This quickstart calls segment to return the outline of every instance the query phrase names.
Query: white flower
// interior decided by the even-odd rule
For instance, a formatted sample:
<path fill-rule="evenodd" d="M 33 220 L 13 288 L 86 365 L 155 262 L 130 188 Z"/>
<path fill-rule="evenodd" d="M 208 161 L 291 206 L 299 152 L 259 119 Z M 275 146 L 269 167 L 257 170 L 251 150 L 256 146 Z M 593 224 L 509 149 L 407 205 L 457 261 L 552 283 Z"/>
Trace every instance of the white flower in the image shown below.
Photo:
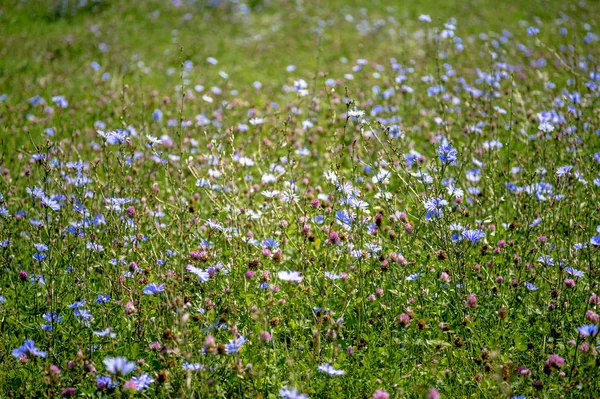
<path fill-rule="evenodd" d="M 287 203 L 290 202 L 298 202 L 299 200 L 299 196 L 293 192 L 289 191 L 291 192 L 283 192 L 280 198 L 281 202 Z"/>
<path fill-rule="evenodd" d="M 308 396 L 301 394 L 294 388 L 290 389 L 291 388 L 284 388 L 279 391 L 279 393 L 283 399 L 308 399 Z"/>
<path fill-rule="evenodd" d="M 334 273 L 326 272 L 325 271 L 324 276 L 327 278 L 333 280 L 340 279 L 341 277 L 342 276 Z"/>
<path fill-rule="evenodd" d="M 281 192 L 277 190 L 273 190 L 271 191 L 262 191 L 262 195 L 268 198 L 273 198 L 277 197 L 280 193 Z"/>
<path fill-rule="evenodd" d="M 460 188 L 452 186 L 447 186 L 446 189 L 449 195 L 450 195 L 456 198 L 460 198 L 464 196 L 464 191 Z"/>
<path fill-rule="evenodd" d="M 261 179 L 261 182 L 264 184 L 273 183 L 277 181 L 277 179 L 275 175 L 271 174 L 264 174 Z"/>
<path fill-rule="evenodd" d="M 390 177 L 391 177 L 391 173 L 385 169 L 381 168 L 380 169 L 376 176 L 373 177 L 372 180 L 373 183 L 382 183 L 387 184 Z"/>
<path fill-rule="evenodd" d="M 122 357 L 118 357 L 114 358 L 105 358 L 103 361 L 106 367 L 107 371 L 113 374 L 119 374 L 126 375 L 132 371 L 136 368 L 136 364 L 127 360 L 126 358 Z"/>
<path fill-rule="evenodd" d="M 187 265 L 186 270 L 192 273 L 197 275 L 200 279 L 201 282 L 205 282 L 209 280 L 210 276 L 208 272 L 200 268 L 196 267 L 192 265 Z"/>
<path fill-rule="evenodd" d="M 98 336 L 103 337 L 109 336 L 111 338 L 115 338 L 116 336 L 116 334 L 112 332 L 112 330 L 110 327 L 106 329 L 101 331 L 93 331 L 93 334 Z"/>
<path fill-rule="evenodd" d="M 251 159 L 247 157 L 240 157 L 238 160 L 239 163 L 243 166 L 254 166 L 254 161 Z"/>
<path fill-rule="evenodd" d="M 324 171 L 324 176 L 327 181 L 334 184 L 338 181 L 338 179 L 334 171 L 330 170 L 329 170 L 325 172 Z"/>
<path fill-rule="evenodd" d="M 298 271 L 282 271 L 278 272 L 278 277 L 280 280 L 294 282 L 300 282 L 304 279 L 303 278 Z"/>
<path fill-rule="evenodd" d="M 420 15 L 418 19 L 421 21 L 426 22 L 432 22 L 432 20 L 430 16 L 428 15 L 423 14 L 421 15 Z"/>
<path fill-rule="evenodd" d="M 303 90 L 308 88 L 308 85 L 306 81 L 302 79 L 300 79 L 295 81 L 294 82 L 294 86 L 298 91 Z"/>
<path fill-rule="evenodd" d="M 318 368 L 319 371 L 329 374 L 331 376 L 339 376 L 344 374 L 344 372 L 345 371 L 336 369 L 332 366 L 326 363 L 321 365 Z"/>
<path fill-rule="evenodd" d="M 540 130 L 546 133 L 550 133 L 550 132 L 554 131 L 554 126 L 548 122 L 542 122 L 538 127 Z"/>
<path fill-rule="evenodd" d="M 348 116 L 355 117 L 361 117 L 365 115 L 365 112 L 360 110 L 358 110 L 355 108 L 352 110 L 348 111 Z"/>
<path fill-rule="evenodd" d="M 161 144 L 162 142 L 161 140 L 156 137 L 150 135 L 146 135 L 146 138 L 153 144 Z"/>

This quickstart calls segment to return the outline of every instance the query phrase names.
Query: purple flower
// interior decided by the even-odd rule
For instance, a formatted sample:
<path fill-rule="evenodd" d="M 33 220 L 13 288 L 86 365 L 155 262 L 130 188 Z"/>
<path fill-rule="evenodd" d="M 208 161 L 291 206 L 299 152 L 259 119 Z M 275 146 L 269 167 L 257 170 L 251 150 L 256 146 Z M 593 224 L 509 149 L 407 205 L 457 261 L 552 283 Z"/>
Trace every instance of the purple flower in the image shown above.
<path fill-rule="evenodd" d="M 101 390 L 109 388 L 114 388 L 117 386 L 117 382 L 112 380 L 109 376 L 100 376 L 96 378 L 97 389 Z"/>
<path fill-rule="evenodd" d="M 205 366 L 199 363 L 192 363 L 184 362 L 183 365 L 183 370 L 193 370 L 191 371 L 204 370 L 205 368 Z"/>
<path fill-rule="evenodd" d="M 104 295 L 98 294 L 98 297 L 95 302 L 96 302 L 99 304 L 103 304 L 109 301 L 110 301 L 111 297 L 107 295 Z"/>
<path fill-rule="evenodd" d="M 534 291 L 538 289 L 535 285 L 529 282 L 527 282 L 523 284 L 527 287 L 526 288 L 532 291 Z"/>
<path fill-rule="evenodd" d="M 133 381 L 134 382 L 136 386 L 138 391 L 141 391 L 147 388 L 154 380 L 147 373 L 143 373 L 138 377 L 132 377 L 131 381 Z"/>
<path fill-rule="evenodd" d="M 475 308 L 473 307 L 477 307 L 478 303 L 478 302 L 477 298 L 475 294 L 470 294 L 468 297 L 466 303 L 465 301 L 465 306 Z"/>
<path fill-rule="evenodd" d="M 226 344 L 226 353 L 231 354 L 239 352 L 239 351 L 243 345 L 246 341 L 246 339 L 242 336 L 240 336 L 240 337 L 234 340 L 230 340 L 228 344 Z"/>
<path fill-rule="evenodd" d="M 161 110 L 159 109 L 157 109 L 153 112 L 152 117 L 153 121 L 158 122 L 159 122 L 162 120 L 163 114 Z"/>
<path fill-rule="evenodd" d="M 478 242 L 485 237 L 485 232 L 477 229 L 478 230 L 466 230 L 462 232 L 462 236 L 473 243 L 477 243 Z"/>
<path fill-rule="evenodd" d="M 596 335 L 598 332 L 598 326 L 594 325 L 595 324 L 591 324 L 589 325 L 585 325 L 578 327 L 578 330 L 581 337 L 587 337 Z"/>
<path fill-rule="evenodd" d="M 442 208 L 448 205 L 448 202 L 440 197 L 438 198 L 432 198 L 428 199 L 424 202 L 424 206 L 426 210 L 426 219 L 428 220 L 434 217 L 440 217 L 444 214 Z"/>
<path fill-rule="evenodd" d="M 85 299 L 84 299 L 80 301 L 77 301 L 67 306 L 71 309 L 75 309 L 84 306 L 86 302 L 85 303 Z"/>
<path fill-rule="evenodd" d="M 26 340 L 24 344 L 20 347 L 13 350 L 11 354 L 17 358 L 21 358 L 19 357 L 24 356 L 31 355 L 41 357 L 46 357 L 47 353 L 36 348 L 35 344 L 33 340 Z"/>
<path fill-rule="evenodd" d="M 557 170 L 556 175 L 560 177 L 561 177 L 565 176 L 569 174 L 573 167 L 573 166 L 568 165 L 566 166 L 558 167 Z"/>
<path fill-rule="evenodd" d="M 564 359 L 560 356 L 556 354 L 551 354 L 553 355 L 550 355 L 545 363 L 546 367 L 562 368 L 564 365 Z"/>
<path fill-rule="evenodd" d="M 446 164 L 456 165 L 457 157 L 457 150 L 454 148 L 444 139 L 438 148 L 437 153 L 439 156 L 440 161 Z"/>
<path fill-rule="evenodd" d="M 103 361 L 106 367 L 107 371 L 113 374 L 117 374 L 126 375 L 133 371 L 136 367 L 135 363 L 129 361 L 123 357 L 116 357 L 114 358 L 105 358 Z"/>
<path fill-rule="evenodd" d="M 157 285 L 156 283 L 150 283 L 143 289 L 143 293 L 147 295 L 151 295 L 160 293 L 164 291 L 164 284 Z"/>
<path fill-rule="evenodd" d="M 571 267 L 564 268 L 567 273 L 576 277 L 582 277 L 584 276 L 584 272 L 578 270 Z"/>
<path fill-rule="evenodd" d="M 308 399 L 308 396 L 301 394 L 294 388 L 284 388 L 279 391 L 279 393 L 283 399 Z"/>
<path fill-rule="evenodd" d="M 318 370 L 322 372 L 326 373 L 331 376 L 340 376 L 344 374 L 344 372 L 345 371 L 336 369 L 332 366 L 326 363 L 318 366 Z"/>

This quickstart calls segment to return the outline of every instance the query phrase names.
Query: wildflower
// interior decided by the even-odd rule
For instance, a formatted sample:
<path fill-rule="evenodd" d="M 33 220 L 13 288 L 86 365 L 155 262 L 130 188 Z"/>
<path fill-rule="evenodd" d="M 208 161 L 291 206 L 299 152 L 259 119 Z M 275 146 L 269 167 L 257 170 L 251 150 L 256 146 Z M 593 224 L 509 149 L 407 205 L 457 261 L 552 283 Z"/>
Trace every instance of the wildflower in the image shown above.
<path fill-rule="evenodd" d="M 576 277 L 582 277 L 584 276 L 584 272 L 578 270 L 571 267 L 564 268 L 567 273 Z"/>
<path fill-rule="evenodd" d="M 365 112 L 361 110 L 357 110 L 355 107 L 353 110 L 348 111 L 348 116 L 353 117 L 357 117 L 359 118 L 364 116 L 365 114 Z"/>
<path fill-rule="evenodd" d="M 465 301 L 465 306 L 473 308 L 478 306 L 478 302 L 477 298 L 475 294 L 470 294 L 468 297 L 466 303 Z"/>
<path fill-rule="evenodd" d="M 200 279 L 200 281 L 204 283 L 210 279 L 210 274 L 206 271 L 200 268 L 198 268 L 192 265 L 187 265 L 185 269 L 192 273 L 197 275 Z"/>
<path fill-rule="evenodd" d="M 538 129 L 546 133 L 550 133 L 550 132 L 554 131 L 554 126 L 548 122 L 542 122 L 538 127 Z"/>
<path fill-rule="evenodd" d="M 148 375 L 147 373 L 143 373 L 138 377 L 132 377 L 131 381 L 135 383 L 137 391 L 141 391 L 149 387 L 149 385 L 153 382 L 154 382 L 153 378 Z"/>
<path fill-rule="evenodd" d="M 433 388 L 431 388 L 428 393 L 427 398 L 428 399 L 438 399 L 440 398 L 440 394 L 437 389 Z"/>
<path fill-rule="evenodd" d="M 94 301 L 99 304 L 103 304 L 109 302 L 111 298 L 110 296 L 106 295 L 104 295 L 98 294 L 98 298 Z"/>
<path fill-rule="evenodd" d="M 281 271 L 279 272 L 278 273 L 278 278 L 281 280 L 285 281 L 296 282 L 298 283 L 302 281 L 304 277 L 302 277 L 298 271 Z"/>
<path fill-rule="evenodd" d="M 598 326 L 594 325 L 595 324 L 591 324 L 589 325 L 585 325 L 578 327 L 578 332 L 579 330 L 580 337 L 585 338 L 591 336 L 595 336 L 598 332 Z"/>
<path fill-rule="evenodd" d="M 560 177 L 562 177 L 568 175 L 570 171 L 571 171 L 573 167 L 569 165 L 565 166 L 559 167 L 557 169 L 556 175 Z"/>
<path fill-rule="evenodd" d="M 538 289 L 535 285 L 529 282 L 527 282 L 524 284 L 526 287 L 526 288 L 532 291 L 534 291 Z"/>
<path fill-rule="evenodd" d="M 431 198 L 424 201 L 424 205 L 427 211 L 426 214 L 427 221 L 433 217 L 441 217 L 443 214 L 442 208 L 448 205 L 447 201 L 441 198 Z"/>
<path fill-rule="evenodd" d="M 113 330 L 109 327 L 104 330 L 100 331 L 93 331 L 94 335 L 101 337 L 105 337 L 108 336 L 111 338 L 115 338 L 116 336 L 116 334 L 111 331 Z"/>
<path fill-rule="evenodd" d="M 242 336 L 240 336 L 240 337 L 234 340 L 230 340 L 228 344 L 226 344 L 226 353 L 229 354 L 238 353 L 241 348 L 246 341 L 246 339 Z"/>
<path fill-rule="evenodd" d="M 504 319 L 508 317 L 508 313 L 505 306 L 500 306 L 502 307 L 498 310 L 497 314 L 500 319 Z"/>
<path fill-rule="evenodd" d="M 440 280 L 446 283 L 450 282 L 450 277 L 447 272 L 442 272 L 440 275 Z"/>
<path fill-rule="evenodd" d="M 565 286 L 568 286 L 566 287 L 571 288 L 575 286 L 575 281 L 572 279 L 565 279 L 564 282 Z"/>
<path fill-rule="evenodd" d="M 164 291 L 164 284 L 157 285 L 156 283 L 150 283 L 143 289 L 143 293 L 147 295 L 151 295 L 160 293 Z"/>
<path fill-rule="evenodd" d="M 26 340 L 24 344 L 20 347 L 13 350 L 12 355 L 17 358 L 24 356 L 31 355 L 39 357 L 46 357 L 47 353 L 38 349 L 35 345 L 34 340 Z"/>
<path fill-rule="evenodd" d="M 600 236 L 593 236 L 590 240 L 590 244 L 594 246 L 600 246 Z"/>
<path fill-rule="evenodd" d="M 585 315 L 586 319 L 587 320 L 594 323 L 598 323 L 600 320 L 600 315 L 591 310 L 588 310 Z"/>
<path fill-rule="evenodd" d="M 561 369 L 564 365 L 564 359 L 560 356 L 556 354 L 551 354 L 553 355 L 550 355 L 545 363 L 545 367 L 557 368 Z"/>
<path fill-rule="evenodd" d="M 37 251 L 42 252 L 48 251 L 48 246 L 44 244 L 40 243 L 34 245 Z"/>
<path fill-rule="evenodd" d="M 485 237 L 485 232 L 481 230 L 465 230 L 462 232 L 462 236 L 473 243 L 477 243 L 478 242 Z"/>
<path fill-rule="evenodd" d="M 55 312 L 44 313 L 43 317 L 46 322 L 51 324 L 46 325 L 42 324 L 41 327 L 44 330 L 48 331 L 52 331 L 53 327 L 52 324 L 55 323 L 59 323 L 63 320 L 62 316 L 60 316 Z"/>
<path fill-rule="evenodd" d="M 280 390 L 279 391 L 279 396 L 280 394 L 283 399 L 308 399 L 308 396 L 301 394 L 294 388 L 284 388 Z"/>
<path fill-rule="evenodd" d="M 403 313 L 398 317 L 397 324 L 402 326 L 406 327 L 410 325 L 411 320 L 409 315 Z"/>
<path fill-rule="evenodd" d="M 331 376 L 340 376 L 344 374 L 344 372 L 345 371 L 336 369 L 332 366 L 326 363 L 318 366 L 318 370 L 325 373 L 329 374 Z"/>
<path fill-rule="evenodd" d="M 117 382 L 112 380 L 111 377 L 107 376 L 100 376 L 96 378 L 96 386 L 98 390 L 109 389 L 114 388 L 117 386 Z"/>
<path fill-rule="evenodd" d="M 388 393 L 384 390 L 378 389 L 373 395 L 373 399 L 389 399 L 390 397 Z"/>
<path fill-rule="evenodd" d="M 106 367 L 107 371 L 113 374 L 127 375 L 136 368 L 135 363 L 130 361 L 123 357 L 116 357 L 114 358 L 105 358 L 103 361 Z"/>
<path fill-rule="evenodd" d="M 106 133 L 98 129 L 98 134 L 106 140 L 106 144 L 124 144 L 130 141 L 129 133 L 127 130 L 123 130 L 117 129 L 117 130 Z"/>
<path fill-rule="evenodd" d="M 133 302 L 131 301 L 129 301 L 125 304 L 124 309 L 125 314 L 129 314 L 136 313 L 137 311 Z"/>
<path fill-rule="evenodd" d="M 259 336 L 259 339 L 264 342 L 268 342 L 271 341 L 271 336 L 269 332 L 267 331 L 262 331 Z"/>
<path fill-rule="evenodd" d="M 34 260 L 41 262 L 42 261 L 45 259 L 46 259 L 47 255 L 44 253 L 37 253 L 32 256 Z"/>
<path fill-rule="evenodd" d="M 137 390 L 137 384 L 132 380 L 128 380 L 123 386 L 123 391 L 129 394 L 132 394 L 136 392 Z"/>
<path fill-rule="evenodd" d="M 540 256 L 538 259 L 539 262 L 550 266 L 554 266 L 554 261 L 552 257 L 546 256 Z"/>
<path fill-rule="evenodd" d="M 182 368 L 184 370 L 189 370 L 193 371 L 204 370 L 205 368 L 205 366 L 199 363 L 192 363 L 184 362 Z"/>
<path fill-rule="evenodd" d="M 439 146 L 437 150 L 437 154 L 439 155 L 439 160 L 445 164 L 456 165 L 457 157 L 457 150 L 450 145 L 445 139 Z"/>

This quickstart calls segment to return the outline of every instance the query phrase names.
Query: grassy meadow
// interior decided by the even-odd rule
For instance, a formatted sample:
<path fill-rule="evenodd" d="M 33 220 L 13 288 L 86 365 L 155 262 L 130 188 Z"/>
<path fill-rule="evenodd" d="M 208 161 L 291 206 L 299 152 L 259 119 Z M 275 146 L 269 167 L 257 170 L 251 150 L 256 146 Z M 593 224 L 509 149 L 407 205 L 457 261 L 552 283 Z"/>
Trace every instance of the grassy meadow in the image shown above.
<path fill-rule="evenodd" d="M 390 0 L 0 0 L 0 398 L 430 398 L 600 398 L 600 67 L 600 4 L 594 1 Z"/>

